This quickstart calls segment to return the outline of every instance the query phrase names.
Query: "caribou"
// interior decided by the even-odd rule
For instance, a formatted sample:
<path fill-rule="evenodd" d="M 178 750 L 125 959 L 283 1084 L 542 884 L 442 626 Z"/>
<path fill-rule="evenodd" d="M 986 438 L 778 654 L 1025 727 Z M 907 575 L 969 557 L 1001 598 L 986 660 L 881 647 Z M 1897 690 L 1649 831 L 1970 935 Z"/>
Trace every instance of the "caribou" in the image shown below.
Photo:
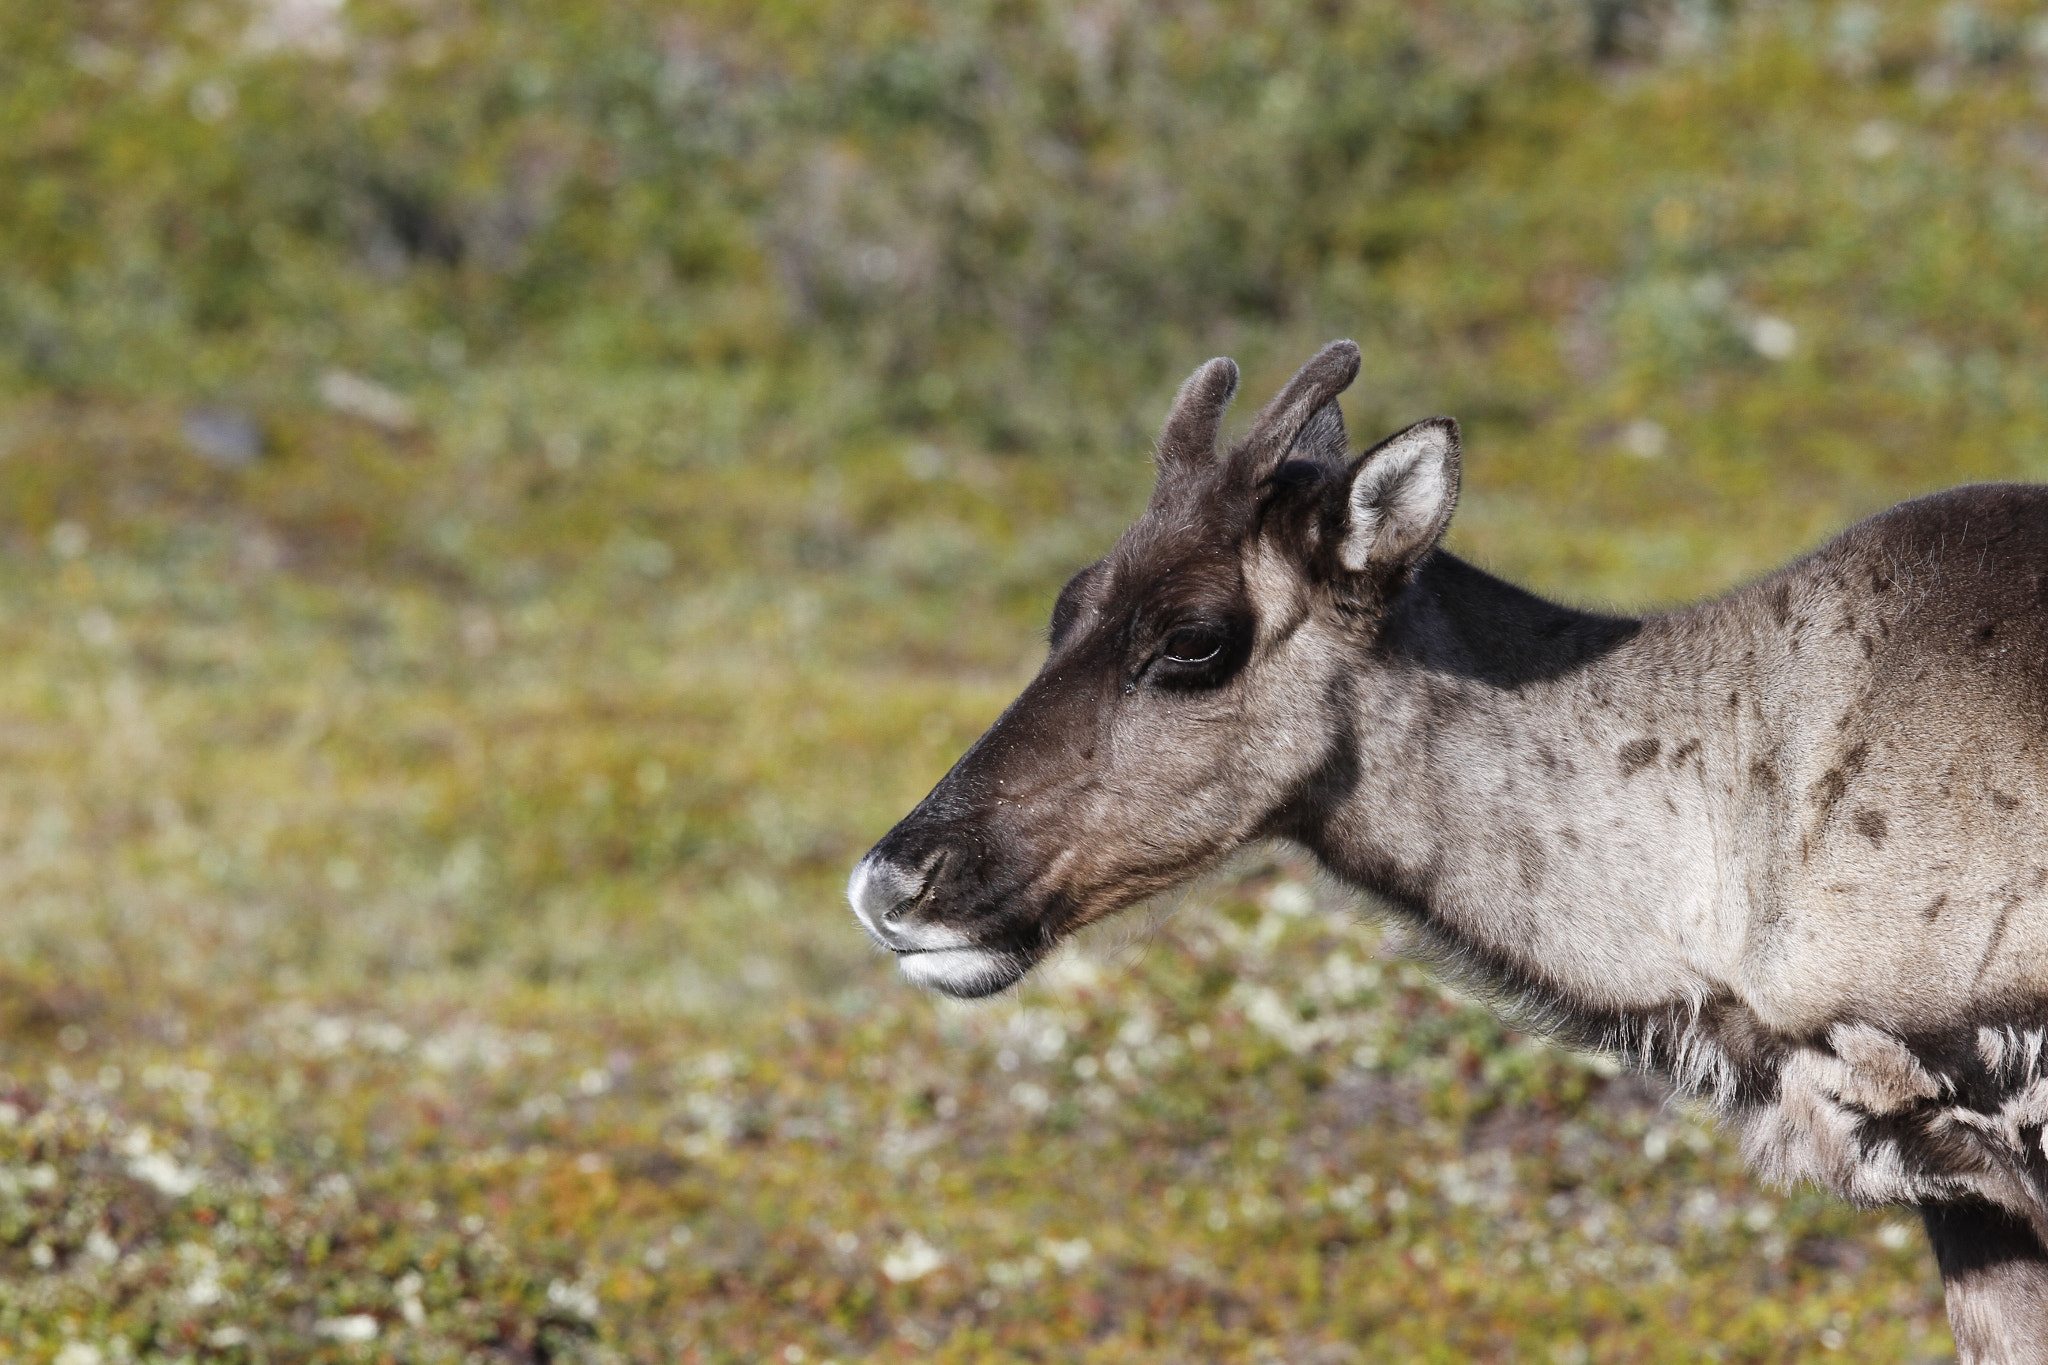
<path fill-rule="evenodd" d="M 1156 448 L 1157 482 L 1143 517 L 1057 596 L 1044 668 L 926 797 L 857 864 L 848 891 L 856 917 L 913 983 L 963 999 L 1005 990 L 1078 928 L 1194 876 L 1251 840 L 1287 839 L 1410 924 L 1429 956 L 1566 1045 L 1609 1052 L 1709 1105 L 1765 1178 L 1813 1182 L 1861 1205 L 1910 1205 L 1927 1228 L 1965 1365 L 2048 1363 L 2048 488 L 1968 486 L 1892 507 L 1782 570 L 1712 601 L 1633 619 L 1560 606 L 1494 577 L 1440 547 L 1460 489 L 1460 431 L 1451 419 L 1420 421 L 1353 457 L 1337 401 L 1359 370 L 1358 348 L 1340 340 L 1313 357 L 1225 451 L 1217 434 L 1239 374 L 1230 359 L 1209 360 L 1181 386 Z"/>

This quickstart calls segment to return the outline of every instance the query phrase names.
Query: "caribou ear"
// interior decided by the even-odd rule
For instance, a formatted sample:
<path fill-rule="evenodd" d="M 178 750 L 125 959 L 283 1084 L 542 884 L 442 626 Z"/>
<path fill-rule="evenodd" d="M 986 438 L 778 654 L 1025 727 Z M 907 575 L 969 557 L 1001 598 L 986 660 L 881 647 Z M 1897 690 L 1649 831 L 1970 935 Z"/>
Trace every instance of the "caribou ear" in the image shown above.
<path fill-rule="evenodd" d="M 1286 458 L 1311 461 L 1328 466 L 1337 466 L 1345 463 L 1349 455 L 1349 444 L 1341 410 L 1336 400 L 1332 399 L 1316 410 L 1297 434 L 1287 452 Z"/>
<path fill-rule="evenodd" d="M 1182 385 L 1168 416 L 1158 444 L 1158 463 L 1161 474 L 1203 467 L 1214 459 L 1221 416 L 1236 391 L 1239 373 L 1236 364 L 1227 357 L 1215 357 L 1196 369 Z"/>
<path fill-rule="evenodd" d="M 1460 472 L 1460 444 L 1457 424 L 1450 418 L 1431 418 L 1402 431 L 1359 457 L 1351 470 L 1342 532 L 1337 544 L 1338 559 L 1344 568 L 1356 574 L 1372 568 L 1408 568 L 1435 546 L 1447 527 L 1457 498 Z"/>

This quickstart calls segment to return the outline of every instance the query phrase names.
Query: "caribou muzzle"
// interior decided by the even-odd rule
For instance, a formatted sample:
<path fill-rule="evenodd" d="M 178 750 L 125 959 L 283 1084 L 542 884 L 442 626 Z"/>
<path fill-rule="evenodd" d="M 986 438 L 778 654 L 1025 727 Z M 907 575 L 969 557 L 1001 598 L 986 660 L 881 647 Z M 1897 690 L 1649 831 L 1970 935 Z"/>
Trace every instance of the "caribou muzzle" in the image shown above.
<path fill-rule="evenodd" d="M 1013 890 L 986 884 L 969 858 L 943 848 L 907 859 L 890 846 L 900 840 L 893 833 L 859 862 L 848 883 L 848 900 L 871 939 L 896 955 L 900 970 L 914 984 L 958 998 L 978 998 L 1001 991 L 1025 975 L 1044 953 L 1035 930 L 1036 916 L 1019 915 Z"/>
<path fill-rule="evenodd" d="M 1039 678 L 977 740 L 929 794 L 870 850 L 855 868 L 848 884 L 848 901 L 871 938 L 896 955 L 903 975 L 915 984 L 959 999 L 994 995 L 1022 978 L 1073 925 L 1076 887 L 1063 864 L 1071 846 L 1073 797 L 1088 762 L 1073 736 L 1095 733 L 1101 687 L 1093 677 Z"/>

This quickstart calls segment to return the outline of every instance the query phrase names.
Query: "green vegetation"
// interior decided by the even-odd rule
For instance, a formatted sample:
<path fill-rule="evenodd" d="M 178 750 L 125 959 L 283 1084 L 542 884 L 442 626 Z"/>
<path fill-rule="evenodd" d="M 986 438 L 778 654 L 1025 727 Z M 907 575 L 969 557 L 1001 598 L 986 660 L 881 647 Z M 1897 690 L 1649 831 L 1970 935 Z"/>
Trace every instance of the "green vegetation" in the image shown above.
<path fill-rule="evenodd" d="M 865 946 L 839 901 L 843 873 L 1029 676 L 1052 593 L 1143 504 L 1150 435 L 1179 377 L 1210 353 L 1237 355 L 1256 398 L 1331 335 L 1365 348 L 1354 433 L 1450 411 L 1468 432 L 1459 550 L 1560 595 L 1638 606 L 1718 589 L 1896 498 L 1966 479 L 2048 474 L 2048 15 L 2029 5 L 1460 0 L 1339 6 L 978 3 L 323 0 L 0 2 L 0 1324 L 1 1355 L 38 1360 L 898 1360 L 1649 1361 L 1939 1358 L 1947 1332 L 1917 1229 L 1748 1180 L 1727 1145 L 1642 1084 L 1514 1035 L 1423 977 L 1286 854 L 1256 853 L 1173 907 L 1130 916 L 994 1005 L 953 1009 L 913 995 Z"/>

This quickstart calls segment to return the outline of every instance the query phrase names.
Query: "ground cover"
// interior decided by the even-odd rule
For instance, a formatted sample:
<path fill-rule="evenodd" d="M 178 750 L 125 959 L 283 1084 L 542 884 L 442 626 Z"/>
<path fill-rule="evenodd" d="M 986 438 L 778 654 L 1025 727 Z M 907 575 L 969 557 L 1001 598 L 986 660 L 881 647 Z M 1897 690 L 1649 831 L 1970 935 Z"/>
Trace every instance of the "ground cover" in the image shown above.
<path fill-rule="evenodd" d="M 1368 359 L 1349 414 L 1358 437 L 1437 410 L 1465 421 L 1469 485 L 1454 544 L 1551 592 L 1634 607 L 1722 588 L 1898 497 L 1974 477 L 2039 477 L 2048 461 L 2041 234 L 2048 225 L 2048 30 L 2027 6 L 1295 6 L 501 5 L 0 4 L 0 885 L 0 1341 L 22 1359 L 1591 1360 L 1937 1358 L 1947 1349 L 1935 1279 L 1912 1228 L 1748 1180 L 1724 1142 L 1645 1086 L 1517 1036 L 1435 985 L 1284 852 L 1258 851 L 1185 898 L 1098 936 L 1012 998 L 968 1011 L 911 996 L 863 943 L 838 899 L 843 873 L 1029 676 L 1052 593 L 1143 503 L 1150 429 L 1186 369 L 1227 350 L 1261 393 L 1330 335 L 1357 336 Z"/>

